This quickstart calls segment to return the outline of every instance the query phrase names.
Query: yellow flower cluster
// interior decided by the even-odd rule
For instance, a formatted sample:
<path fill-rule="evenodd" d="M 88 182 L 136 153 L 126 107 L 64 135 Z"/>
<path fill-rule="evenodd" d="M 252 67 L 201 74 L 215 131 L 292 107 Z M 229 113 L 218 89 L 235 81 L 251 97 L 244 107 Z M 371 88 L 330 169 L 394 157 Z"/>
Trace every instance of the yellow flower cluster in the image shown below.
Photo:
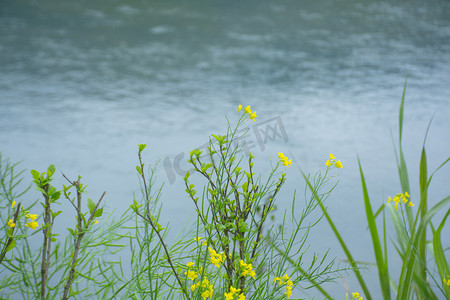
<path fill-rule="evenodd" d="M 198 284 L 193 284 L 191 287 L 191 291 L 194 292 L 195 288 L 199 288 L 204 291 L 201 294 L 201 295 L 203 299 L 204 300 L 209 297 L 210 298 L 212 298 L 214 290 L 213 289 L 213 285 L 209 283 L 209 282 L 205 277 L 204 280 L 201 282 L 196 283 Z"/>
<path fill-rule="evenodd" d="M 187 265 L 188 269 L 187 272 L 183 273 L 191 280 L 194 281 L 198 276 L 198 274 L 194 271 L 196 270 L 191 270 L 191 269 L 194 265 L 194 263 L 193 262 L 189 262 Z"/>
<path fill-rule="evenodd" d="M 224 293 L 226 300 L 232 300 L 234 299 L 234 295 L 237 294 L 238 297 L 237 300 L 245 300 L 245 295 L 242 293 L 239 292 L 242 290 L 238 289 L 237 289 L 232 286 L 230 288 L 230 292 L 228 293 Z"/>
<path fill-rule="evenodd" d="M 249 264 L 246 263 L 242 260 L 240 260 L 240 266 L 242 270 L 242 274 L 241 275 L 245 277 L 248 276 L 253 278 L 254 280 L 256 275 L 255 271 L 254 271 L 251 263 Z"/>
<path fill-rule="evenodd" d="M 14 223 L 12 219 L 11 218 L 8 222 L 8 226 L 11 228 L 15 227 L 16 224 Z"/>
<path fill-rule="evenodd" d="M 210 247 L 208 247 L 209 252 L 211 257 L 211 263 L 215 265 L 218 269 L 219 268 L 221 263 L 225 260 L 225 255 L 223 252 L 219 254 L 213 249 Z"/>
<path fill-rule="evenodd" d="M 36 214 L 29 214 L 28 211 L 25 217 L 32 220 L 25 224 L 25 226 L 33 229 L 34 230 L 39 226 L 37 222 L 35 221 L 38 215 Z M 14 228 L 16 225 L 12 219 L 10 219 L 7 224 L 10 228 Z M 13 200 L 11 207 L 13 208 L 16 202 L 14 201 Z"/>
<path fill-rule="evenodd" d="M 281 286 L 285 285 L 286 292 L 285 290 L 285 294 L 289 299 L 292 295 L 292 287 L 293 283 L 290 278 L 286 273 L 285 276 L 280 278 L 281 277 L 276 277 L 274 280 L 275 284 L 278 281 L 280 285 Z"/>
<path fill-rule="evenodd" d="M 353 299 L 362 300 L 364 299 L 358 294 L 360 293 L 357 292 L 356 292 L 352 293 L 352 295 Z"/>
<path fill-rule="evenodd" d="M 443 281 L 444 285 L 449 286 L 450 286 L 450 279 L 445 279 L 444 277 Z M 448 275 L 447 276 L 448 278 Z"/>
<path fill-rule="evenodd" d="M 31 221 L 29 221 L 29 222 L 25 224 L 25 226 L 33 229 L 34 230 L 39 226 L 37 222 L 35 221 L 37 217 L 37 214 L 31 214 L 27 213 L 25 217 L 29 219 L 31 219 Z"/>
<path fill-rule="evenodd" d="M 414 204 L 409 200 L 410 196 L 407 191 L 406 193 L 400 193 L 396 194 L 394 198 L 388 197 L 388 203 L 392 202 L 392 200 L 395 204 L 395 209 L 398 210 L 398 205 L 401 201 L 405 204 L 406 204 L 410 207 L 414 206 Z"/>
<path fill-rule="evenodd" d="M 193 238 L 198 244 L 202 239 L 202 237 L 196 237 L 198 238 Z M 204 246 L 208 245 L 207 244 L 207 240 L 204 240 L 202 244 Z"/>
<path fill-rule="evenodd" d="M 336 157 L 334 157 L 332 153 L 330 153 L 329 158 L 326 162 L 327 163 L 325 163 L 327 167 L 332 167 L 330 166 L 334 165 L 338 168 L 343 168 L 343 166 L 341 162 L 339 161 L 341 160 L 335 161 Z"/>
<path fill-rule="evenodd" d="M 292 165 L 292 159 L 290 160 L 281 152 L 279 152 L 278 155 L 279 158 L 283 164 L 284 165 L 287 167 L 290 167 L 288 166 Z"/>
<path fill-rule="evenodd" d="M 256 112 L 252 112 L 249 104 L 244 110 L 244 112 L 249 114 L 250 115 L 250 119 L 254 121 L 255 121 L 256 116 L 257 118 Z M 242 108 L 242 105 L 239 105 L 238 107 L 238 111 L 240 112 Z"/>

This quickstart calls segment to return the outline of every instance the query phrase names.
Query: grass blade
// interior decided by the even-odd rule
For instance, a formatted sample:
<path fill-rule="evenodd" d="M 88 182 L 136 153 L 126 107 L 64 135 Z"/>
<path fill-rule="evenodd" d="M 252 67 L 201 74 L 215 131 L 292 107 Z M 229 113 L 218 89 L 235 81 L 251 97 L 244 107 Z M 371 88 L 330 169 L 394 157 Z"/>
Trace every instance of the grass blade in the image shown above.
<path fill-rule="evenodd" d="M 387 253 L 385 257 L 386 259 L 384 259 L 377 228 L 374 214 L 371 205 L 366 185 L 365 180 L 360 161 L 358 156 L 358 163 L 360 172 L 364 201 L 366 216 L 372 240 L 374 252 L 378 269 L 380 284 L 382 290 L 383 298 L 387 300 L 391 299 L 390 292 L 389 273 L 387 265 Z"/>
<path fill-rule="evenodd" d="M 445 257 L 441 241 L 441 232 L 446 222 L 447 218 L 450 214 L 450 209 L 449 209 L 441 222 L 441 223 L 436 231 L 433 236 L 433 249 L 436 263 L 441 279 L 442 280 L 446 278 L 450 273 L 450 269 L 447 261 Z M 450 286 L 444 284 L 444 288 L 446 296 L 450 298 Z"/>

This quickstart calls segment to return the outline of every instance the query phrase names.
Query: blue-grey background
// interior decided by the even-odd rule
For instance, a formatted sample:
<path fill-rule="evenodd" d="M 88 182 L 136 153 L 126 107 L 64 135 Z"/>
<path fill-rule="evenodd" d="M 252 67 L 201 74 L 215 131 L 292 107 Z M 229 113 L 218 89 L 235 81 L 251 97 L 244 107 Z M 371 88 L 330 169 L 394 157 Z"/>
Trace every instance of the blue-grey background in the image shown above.
<path fill-rule="evenodd" d="M 226 116 L 235 122 L 239 104 L 252 106 L 258 115 L 257 122 L 280 116 L 289 139 L 287 143 L 281 138 L 267 143 L 263 152 L 258 146 L 253 149 L 260 171 L 267 171 L 280 150 L 293 159 L 294 165 L 288 169 L 288 180 L 279 204 L 280 209 L 289 207 L 294 189 L 303 190 L 304 184 L 297 168 L 313 173 L 323 168 L 330 151 L 342 161 L 344 168 L 333 173 L 340 182 L 328 202 L 329 211 L 352 247 L 355 257 L 361 260 L 373 261 L 364 214 L 357 162 L 358 153 L 366 175 L 370 194 L 377 208 L 390 195 L 401 192 L 396 169 L 391 131 L 396 142 L 398 135 L 398 110 L 405 79 L 408 75 L 405 110 L 404 147 L 412 184 L 411 199 L 417 203 L 419 156 L 427 124 L 434 115 L 427 143 L 430 170 L 435 169 L 450 154 L 450 2 L 437 0 L 423 1 L 197 1 L 17 1 L 1 0 L 0 5 L 0 152 L 14 161 L 23 160 L 22 168 L 43 170 L 51 163 L 73 179 L 80 173 L 88 185 L 89 197 L 96 199 L 106 189 L 108 210 L 124 211 L 129 205 L 134 193 L 140 191 L 135 170 L 138 143 L 149 144 L 144 157 L 148 164 L 161 160 L 158 176 L 159 183 L 165 182 L 162 195 L 163 217 L 176 232 L 194 211 L 179 177 L 171 184 L 162 163 L 205 143 L 211 133 L 220 134 L 226 130 Z M 344 258 L 326 223 L 322 223 L 311 237 L 311 248 L 321 252 L 331 247 L 333 255 Z M 450 193 L 450 171 L 448 167 L 439 172 L 431 186 L 430 199 L 435 202 Z M 336 296 L 345 295 L 344 285 L 339 281 L 332 287 Z M 360 289 L 349 276 L 345 280 L 352 290 Z M 60 175 L 55 184 L 60 186 L 64 182 Z M 29 194 L 29 201 L 36 199 L 38 194 Z M 376 283 L 376 274 L 366 273 L 373 278 Z M 187 162 L 180 164 L 187 170 Z"/>

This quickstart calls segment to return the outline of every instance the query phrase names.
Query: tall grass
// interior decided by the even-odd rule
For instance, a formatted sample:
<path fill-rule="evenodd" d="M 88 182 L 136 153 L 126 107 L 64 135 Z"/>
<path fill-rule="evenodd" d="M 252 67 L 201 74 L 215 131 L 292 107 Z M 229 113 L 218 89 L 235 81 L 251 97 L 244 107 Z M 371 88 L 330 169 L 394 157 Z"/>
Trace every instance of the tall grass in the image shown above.
<path fill-rule="evenodd" d="M 358 162 L 367 223 L 372 242 L 372 248 L 378 273 L 379 283 L 383 299 L 387 300 L 395 298 L 399 300 L 412 299 L 442 299 L 442 297 L 450 298 L 449 267 L 441 241 L 441 233 L 450 212 L 448 205 L 450 201 L 450 196 L 445 197 L 429 208 L 428 190 L 432 179 L 436 172 L 448 162 L 450 158 L 446 159 L 429 177 L 427 173 L 427 161 L 425 145 L 426 136 L 422 146 L 419 171 L 420 195 L 412 195 L 412 199 L 419 200 L 418 204 L 414 206 L 407 196 L 411 193 L 406 161 L 403 153 L 402 142 L 406 83 L 405 81 L 399 112 L 399 135 L 398 154 L 396 150 L 397 165 L 400 182 L 400 192 L 396 199 L 400 202 L 400 210 L 397 201 L 395 207 L 391 204 L 384 204 L 375 212 L 370 199 L 361 163 L 358 156 Z M 307 176 L 302 173 L 304 178 L 339 242 L 367 299 L 374 299 L 367 283 L 360 272 L 358 266 L 347 245 Z M 393 278 L 389 257 L 388 248 L 388 239 L 386 231 L 386 222 L 385 213 L 386 209 L 391 217 L 396 232 L 394 247 L 402 262 L 401 270 L 399 278 Z M 435 231 L 432 221 L 436 214 L 442 211 L 446 211 L 445 216 L 437 222 L 438 226 Z M 383 217 L 380 228 L 377 224 L 377 219 L 381 214 Z M 432 244 L 431 250 L 427 245 L 431 240 Z M 438 273 L 434 272 L 434 267 L 438 268 Z M 431 230 L 431 239 L 427 235 Z M 327 294 L 322 294 L 329 298 Z"/>

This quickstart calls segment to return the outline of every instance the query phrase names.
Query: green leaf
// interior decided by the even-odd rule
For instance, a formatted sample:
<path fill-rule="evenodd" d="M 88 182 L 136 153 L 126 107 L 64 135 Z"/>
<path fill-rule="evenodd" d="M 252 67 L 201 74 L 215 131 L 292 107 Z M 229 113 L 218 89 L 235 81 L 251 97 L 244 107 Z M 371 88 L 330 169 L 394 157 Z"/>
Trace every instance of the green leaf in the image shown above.
<path fill-rule="evenodd" d="M 189 171 L 185 174 L 184 180 L 186 183 L 190 175 Z"/>
<path fill-rule="evenodd" d="M 50 200 L 53 202 L 59 199 L 61 195 L 61 192 L 59 191 L 53 191 L 50 196 Z"/>
<path fill-rule="evenodd" d="M 48 167 L 47 172 L 47 177 L 50 178 L 55 172 L 55 166 L 52 164 Z"/>
<path fill-rule="evenodd" d="M 59 211 L 55 212 L 51 211 L 52 217 L 54 218 L 60 214 L 63 212 L 61 211 Z"/>
<path fill-rule="evenodd" d="M 136 169 L 139 174 L 142 175 L 142 168 L 140 166 L 136 166 Z"/>
<path fill-rule="evenodd" d="M 147 145 L 145 144 L 139 144 L 138 148 L 139 146 L 139 153 L 140 153 L 145 149 Z"/>
<path fill-rule="evenodd" d="M 248 191 L 248 182 L 246 182 L 242 185 L 242 189 L 245 193 L 246 192 Z"/>
<path fill-rule="evenodd" d="M 37 171 L 33 169 L 31 171 L 31 175 L 32 175 L 35 181 L 39 181 L 40 175 L 41 174 Z"/>
<path fill-rule="evenodd" d="M 209 164 L 203 163 L 202 162 L 201 169 L 202 172 L 206 172 L 207 170 L 208 169 L 213 166 L 213 164 Z"/>
<path fill-rule="evenodd" d="M 71 235 L 75 237 L 77 235 L 75 230 L 71 228 L 67 227 L 67 229 L 71 234 Z"/>
<path fill-rule="evenodd" d="M 56 238 L 52 237 L 51 240 L 52 242 L 56 242 L 58 240 Z"/>
<path fill-rule="evenodd" d="M 88 199 L 88 208 L 91 214 L 92 214 L 95 208 L 96 204 L 90 199 Z"/>
<path fill-rule="evenodd" d="M 104 209 L 100 208 L 98 209 L 97 209 L 94 215 L 94 217 L 98 217 L 102 216 L 103 212 L 103 210 Z"/>
<path fill-rule="evenodd" d="M 15 246 L 16 244 L 14 239 L 12 239 L 11 242 L 6 249 L 6 252 L 8 252 L 15 248 Z"/>

